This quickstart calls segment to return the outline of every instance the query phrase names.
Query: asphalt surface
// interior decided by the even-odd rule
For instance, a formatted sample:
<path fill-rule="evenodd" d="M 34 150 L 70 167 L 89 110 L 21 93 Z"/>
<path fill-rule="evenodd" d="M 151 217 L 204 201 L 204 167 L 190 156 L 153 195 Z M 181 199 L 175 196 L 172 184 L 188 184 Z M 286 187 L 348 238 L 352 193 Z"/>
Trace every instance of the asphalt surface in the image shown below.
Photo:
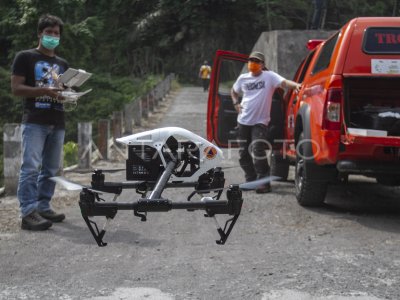
<path fill-rule="evenodd" d="M 68 193 L 70 204 L 63 207 L 68 219 L 45 232 L 9 231 L 0 234 L 0 299 L 264 299 L 313 299 L 355 299 L 359 300 L 400 299 L 400 253 L 400 203 L 400 192 L 398 188 L 385 187 L 363 177 L 350 177 L 349 184 L 330 185 L 325 208 L 306 209 L 298 205 L 294 196 L 293 173 L 287 182 L 273 182 L 273 193 L 264 195 L 245 191 L 242 213 L 226 244 L 221 246 L 214 243 L 218 236 L 214 223 L 200 212 L 175 211 L 148 214 L 148 222 L 142 222 L 129 211 L 119 211 L 105 236 L 108 246 L 100 248 L 95 243 L 80 215 L 77 192 Z M 181 88 L 158 126 L 179 126 L 205 137 L 206 95 L 201 88 Z M 239 183 L 243 181 L 242 171 L 237 166 L 237 150 L 226 151 L 223 166 L 231 166 L 224 172 L 228 183 Z M 168 199 L 185 201 L 191 189 L 168 189 L 162 195 Z M 131 191 L 124 191 L 118 201 L 127 202 L 137 199 L 138 195 Z M 123 174 L 114 173 L 106 176 L 108 180 L 124 180 Z M 89 175 L 69 174 L 70 178 L 77 180 L 88 180 Z M 114 162 L 113 166 L 119 167 L 124 164 Z M 66 191 L 57 190 L 65 196 Z"/>

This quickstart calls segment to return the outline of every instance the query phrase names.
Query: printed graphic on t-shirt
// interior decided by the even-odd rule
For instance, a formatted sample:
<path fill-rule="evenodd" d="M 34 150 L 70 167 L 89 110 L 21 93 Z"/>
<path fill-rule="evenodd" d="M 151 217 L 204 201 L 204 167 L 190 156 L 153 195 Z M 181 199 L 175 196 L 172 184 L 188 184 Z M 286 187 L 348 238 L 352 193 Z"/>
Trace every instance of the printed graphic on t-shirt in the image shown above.
<path fill-rule="evenodd" d="M 245 84 L 246 89 L 249 90 L 253 90 L 258 89 L 256 90 L 263 89 L 265 86 L 265 81 L 259 81 L 261 82 L 249 83 Z"/>
<path fill-rule="evenodd" d="M 57 79 L 60 73 L 60 66 L 57 64 L 51 64 L 45 61 L 38 61 L 35 65 L 35 86 L 40 87 L 57 87 L 56 82 L 57 84 Z M 63 110 L 63 106 L 62 103 L 59 103 L 54 99 L 48 96 L 39 96 L 41 97 L 36 97 L 35 102 L 35 107 L 41 109 L 49 109 L 52 107 L 58 110 Z"/>

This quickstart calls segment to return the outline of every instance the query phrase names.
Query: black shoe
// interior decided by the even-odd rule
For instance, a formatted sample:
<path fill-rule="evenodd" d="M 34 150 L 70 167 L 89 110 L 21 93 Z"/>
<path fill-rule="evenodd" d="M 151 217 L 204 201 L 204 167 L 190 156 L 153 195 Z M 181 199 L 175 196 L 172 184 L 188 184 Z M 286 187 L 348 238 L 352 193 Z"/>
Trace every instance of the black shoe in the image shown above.
<path fill-rule="evenodd" d="M 269 193 L 271 192 L 271 185 L 269 184 L 264 184 L 260 186 L 256 189 L 256 193 L 260 194 Z"/>
<path fill-rule="evenodd" d="M 25 230 L 32 230 L 37 231 L 46 230 L 50 227 L 52 226 L 52 222 L 46 219 L 39 215 L 39 213 L 35 211 L 33 211 L 33 212 L 26 216 L 22 218 L 22 221 L 21 228 Z"/>
<path fill-rule="evenodd" d="M 65 215 L 61 213 L 58 213 L 53 210 L 49 210 L 47 211 L 39 212 L 40 216 L 52 222 L 61 222 L 65 219 Z"/>

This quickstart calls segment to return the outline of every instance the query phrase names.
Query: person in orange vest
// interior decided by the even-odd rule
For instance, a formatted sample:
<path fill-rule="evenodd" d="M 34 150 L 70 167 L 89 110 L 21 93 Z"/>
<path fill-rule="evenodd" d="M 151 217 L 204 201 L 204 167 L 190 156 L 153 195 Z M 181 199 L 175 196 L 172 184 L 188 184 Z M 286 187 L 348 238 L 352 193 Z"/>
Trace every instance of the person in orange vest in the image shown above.
<path fill-rule="evenodd" d="M 203 65 L 200 68 L 198 77 L 201 78 L 203 87 L 203 91 L 208 91 L 208 88 L 210 79 L 211 71 L 211 67 L 209 66 L 207 61 L 204 61 Z"/>

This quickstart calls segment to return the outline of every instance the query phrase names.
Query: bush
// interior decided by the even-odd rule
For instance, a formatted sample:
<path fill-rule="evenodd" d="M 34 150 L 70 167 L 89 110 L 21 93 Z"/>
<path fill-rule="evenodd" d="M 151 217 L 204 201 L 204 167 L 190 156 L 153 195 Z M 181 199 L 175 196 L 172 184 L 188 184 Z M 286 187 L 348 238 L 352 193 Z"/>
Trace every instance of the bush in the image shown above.
<path fill-rule="evenodd" d="M 109 119 L 114 111 L 119 111 L 123 109 L 124 105 L 132 101 L 137 97 L 145 94 L 153 88 L 156 83 L 163 77 L 151 75 L 146 78 L 137 78 L 112 76 L 108 74 L 94 74 L 79 90 L 84 91 L 92 87 L 92 91 L 78 100 L 78 104 L 75 110 L 66 113 L 66 141 L 77 141 L 77 122 L 94 122 L 95 125 L 99 119 Z M 93 126 L 93 136 L 96 136 L 97 128 Z"/>
<path fill-rule="evenodd" d="M 78 162 L 78 144 L 71 141 L 70 141 L 64 144 L 64 167 L 66 167 L 77 164 Z"/>

